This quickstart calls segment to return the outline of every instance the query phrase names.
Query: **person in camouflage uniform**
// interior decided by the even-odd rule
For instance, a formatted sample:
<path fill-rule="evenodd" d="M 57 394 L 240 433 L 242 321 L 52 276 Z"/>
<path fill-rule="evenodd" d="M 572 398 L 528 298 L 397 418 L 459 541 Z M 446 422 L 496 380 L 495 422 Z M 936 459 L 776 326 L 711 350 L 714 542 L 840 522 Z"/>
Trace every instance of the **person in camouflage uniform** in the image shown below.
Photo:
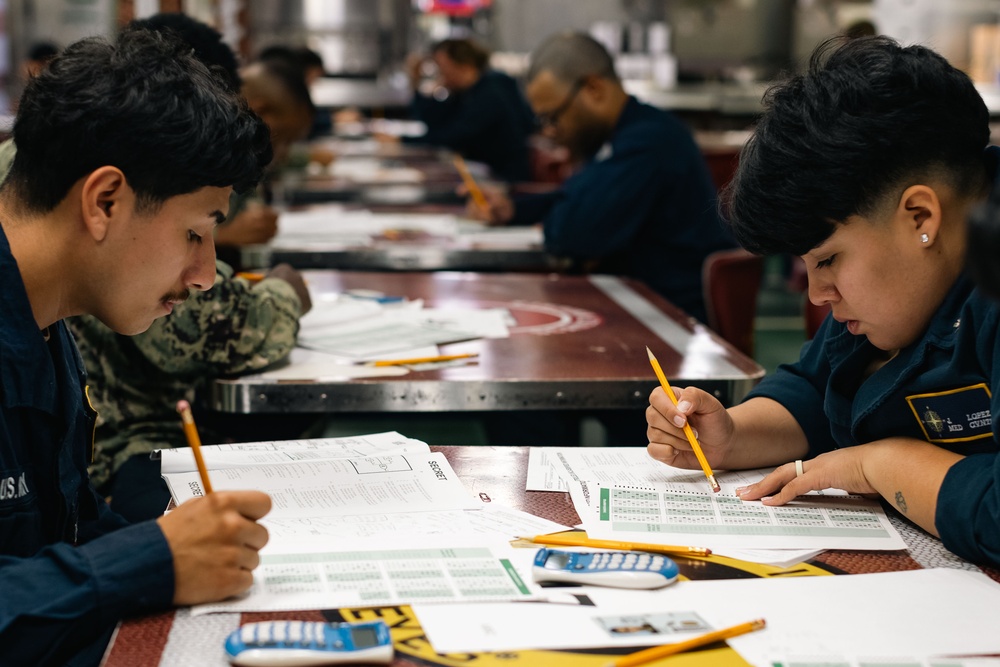
<path fill-rule="evenodd" d="M 218 261 L 215 285 L 207 292 L 194 293 L 169 316 L 155 321 L 147 332 L 132 337 L 116 334 L 93 317 L 85 316 L 69 319 L 70 328 L 78 342 L 89 377 L 89 397 L 98 414 L 95 457 L 90 469 L 93 486 L 103 493 L 111 493 L 111 477 L 130 457 L 147 454 L 156 449 L 187 446 L 175 407 L 179 398 L 194 403 L 194 396 L 215 378 L 254 372 L 285 357 L 294 346 L 304 305 L 292 282 L 301 280 L 286 267 L 274 269 L 278 274 L 252 285 L 242 278 L 234 278 L 231 267 Z M 220 442 L 221 435 L 200 430 L 204 443 Z"/>

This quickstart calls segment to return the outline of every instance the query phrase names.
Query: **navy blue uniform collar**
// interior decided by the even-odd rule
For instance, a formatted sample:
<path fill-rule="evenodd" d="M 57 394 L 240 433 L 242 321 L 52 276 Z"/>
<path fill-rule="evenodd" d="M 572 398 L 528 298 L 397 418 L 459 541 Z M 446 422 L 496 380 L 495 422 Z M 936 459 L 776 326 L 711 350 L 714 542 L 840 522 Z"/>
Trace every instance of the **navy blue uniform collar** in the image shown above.
<path fill-rule="evenodd" d="M 12 254 L 6 235 L 0 226 L 0 283 L 3 287 L 0 297 L 0 384 L 2 388 L 2 399 L 5 407 L 32 407 L 52 414 L 56 413 L 56 392 L 43 378 L 53 378 L 53 363 L 43 335 L 38 329 L 16 261 Z M 58 329 L 63 325 L 59 323 L 52 327 L 52 335 L 60 335 Z"/>

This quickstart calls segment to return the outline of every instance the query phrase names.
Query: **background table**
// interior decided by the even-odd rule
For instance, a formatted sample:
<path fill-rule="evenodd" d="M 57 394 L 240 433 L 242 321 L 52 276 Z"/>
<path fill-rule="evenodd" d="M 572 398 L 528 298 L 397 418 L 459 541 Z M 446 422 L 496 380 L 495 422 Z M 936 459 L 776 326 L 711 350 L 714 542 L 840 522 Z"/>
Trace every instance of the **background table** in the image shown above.
<path fill-rule="evenodd" d="M 408 373 L 404 376 L 328 382 L 283 382 L 255 376 L 213 381 L 208 406 L 221 412 L 246 414 L 296 412 L 426 412 L 645 409 L 650 391 L 658 385 L 644 348 L 651 347 L 668 378 L 679 386 L 695 385 L 718 396 L 727 405 L 739 400 L 764 374 L 764 369 L 722 339 L 638 281 L 610 276 L 569 276 L 553 274 L 387 273 L 304 271 L 312 290 L 337 293 L 350 289 L 373 289 L 389 294 L 422 299 L 428 307 L 507 308 L 518 321 L 509 338 L 479 340 L 440 346 L 443 354 L 478 352 L 477 364 Z"/>
<path fill-rule="evenodd" d="M 372 271 L 502 271 L 537 272 L 560 269 L 560 262 L 546 253 L 540 241 L 529 242 L 524 236 L 525 228 L 485 227 L 472 235 L 460 233 L 456 236 L 442 236 L 425 233 L 402 233 L 395 237 L 375 236 L 365 245 L 336 244 L 320 240 L 282 241 L 281 245 L 266 244 L 241 247 L 241 265 L 248 267 L 269 267 L 284 262 L 298 269 L 330 269 Z M 387 205 L 368 207 L 374 214 L 424 214 L 463 217 L 466 206 L 454 204 L 417 204 L 395 206 Z M 337 212 L 331 211 L 329 225 L 335 229 Z M 478 224 L 463 220 L 464 225 Z"/>
<path fill-rule="evenodd" d="M 221 645 L 226 635 L 244 623 L 280 619 L 322 620 L 370 620 L 380 617 L 390 624 L 396 650 L 396 667 L 439 665 L 443 667 L 512 665 L 598 667 L 607 663 L 609 656 L 632 652 L 638 649 L 570 651 L 522 651 L 484 654 L 438 655 L 429 644 L 408 606 L 384 608 L 271 613 L 217 614 L 192 618 L 185 611 L 167 612 L 122 622 L 103 663 L 104 667 L 225 667 Z M 712 579 L 862 573 L 900 571 L 932 567 L 976 568 L 944 550 L 940 543 L 892 513 L 890 518 L 901 532 L 910 548 L 908 552 L 825 552 L 809 562 L 783 569 L 719 559 L 717 563 L 676 558 L 684 577 L 692 579 Z M 444 453 L 468 490 L 483 499 L 520 509 L 569 526 L 580 522 L 567 493 L 524 491 L 527 474 L 528 449 L 523 447 L 431 447 Z M 677 667 L 747 665 L 734 650 L 719 646 L 678 656 L 670 662 Z M 1000 569 L 985 569 L 986 574 L 1000 582 Z"/>

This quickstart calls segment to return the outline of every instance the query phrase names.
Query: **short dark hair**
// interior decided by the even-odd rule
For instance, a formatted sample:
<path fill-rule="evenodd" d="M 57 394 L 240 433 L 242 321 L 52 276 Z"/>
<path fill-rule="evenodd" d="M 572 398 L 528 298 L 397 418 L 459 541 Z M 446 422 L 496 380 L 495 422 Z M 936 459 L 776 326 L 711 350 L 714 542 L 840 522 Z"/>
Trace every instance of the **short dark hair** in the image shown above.
<path fill-rule="evenodd" d="M 240 88 L 240 80 L 237 60 L 231 48 L 223 42 L 221 34 L 211 27 L 183 13 L 160 13 L 144 19 L 135 19 L 128 24 L 130 28 L 151 30 L 159 32 L 173 31 L 179 39 L 189 45 L 194 51 L 195 56 L 210 68 L 218 68 L 218 72 L 224 79 L 231 89 L 238 92 Z"/>
<path fill-rule="evenodd" d="M 299 105 L 308 109 L 312 115 L 317 111 L 304 77 L 303 70 L 295 65 L 295 63 L 278 58 L 266 58 L 259 61 L 265 72 L 279 82 L 291 98 Z"/>
<path fill-rule="evenodd" d="M 431 53 L 441 52 L 453 61 L 462 65 L 470 65 L 481 72 L 488 67 L 491 55 L 488 50 L 473 40 L 458 38 L 450 38 L 436 42 L 431 48 Z"/>
<path fill-rule="evenodd" d="M 544 71 L 549 71 L 558 80 L 571 85 L 592 76 L 613 81 L 620 81 L 615 69 L 613 59 L 605 47 L 589 35 L 578 32 L 565 32 L 552 35 L 536 48 L 531 55 L 526 81 L 531 82 Z"/>
<path fill-rule="evenodd" d="M 56 208 L 77 181 L 103 165 L 117 166 L 123 172 L 141 207 L 155 208 L 173 196 L 190 193 L 207 186 L 232 187 L 242 192 L 255 186 L 272 156 L 267 126 L 247 106 L 243 98 L 226 88 L 183 44 L 170 36 L 150 31 L 126 29 L 114 45 L 101 38 L 87 38 L 70 46 L 25 87 L 12 134 L 18 149 L 3 189 L 11 188 L 30 211 L 44 213 Z"/>
<path fill-rule="evenodd" d="M 845 41 L 836 38 L 822 45 L 813 55 L 808 73 L 771 88 L 764 97 L 765 110 L 740 157 L 739 168 L 723 195 L 724 209 L 740 245 L 757 254 L 788 253 L 801 256 L 822 243 L 851 215 L 871 216 L 890 194 L 918 179 L 937 175 L 948 180 L 962 195 L 973 195 L 984 190 L 988 182 L 984 150 L 989 140 L 988 110 L 969 78 L 932 50 L 919 46 L 903 47 L 888 37 L 874 36 Z"/>

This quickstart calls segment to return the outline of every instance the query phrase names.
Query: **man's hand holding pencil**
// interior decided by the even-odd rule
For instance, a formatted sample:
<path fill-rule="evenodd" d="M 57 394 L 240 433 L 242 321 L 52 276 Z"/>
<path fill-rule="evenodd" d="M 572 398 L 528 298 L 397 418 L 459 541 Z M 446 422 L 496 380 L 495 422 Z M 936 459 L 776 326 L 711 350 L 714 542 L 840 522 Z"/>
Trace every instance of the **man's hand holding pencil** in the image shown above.
<path fill-rule="evenodd" d="M 271 499 L 267 494 L 257 491 L 236 491 L 214 492 L 200 450 L 200 442 L 189 404 L 182 400 L 177 406 L 186 436 L 195 456 L 205 496 L 189 501 L 157 520 L 172 555 L 174 575 L 174 605 L 187 605 L 218 601 L 245 591 L 253 583 L 252 572 L 260 563 L 259 550 L 268 542 L 268 532 L 258 521 L 271 510 Z"/>

